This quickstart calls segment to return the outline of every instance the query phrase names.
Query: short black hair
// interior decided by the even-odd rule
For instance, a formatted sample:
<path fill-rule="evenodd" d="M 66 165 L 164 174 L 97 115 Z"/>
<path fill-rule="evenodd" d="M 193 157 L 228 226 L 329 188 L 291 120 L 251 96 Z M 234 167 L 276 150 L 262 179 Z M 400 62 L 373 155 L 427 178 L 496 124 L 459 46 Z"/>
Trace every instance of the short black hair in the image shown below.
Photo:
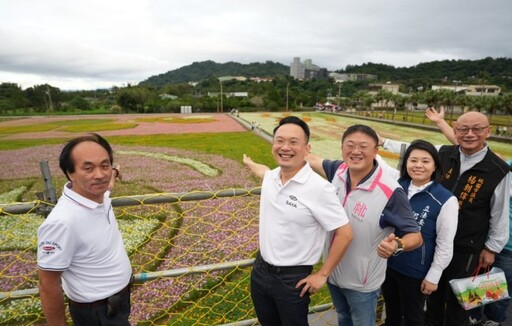
<path fill-rule="evenodd" d="M 411 142 L 409 146 L 406 150 L 404 154 L 403 161 L 400 168 L 400 174 L 401 178 L 407 179 L 411 179 L 411 178 L 407 171 L 407 161 L 410 156 L 412 151 L 417 149 L 419 150 L 423 150 L 427 152 L 432 156 L 435 166 L 435 170 L 432 174 L 430 180 L 433 181 L 439 182 L 441 178 L 442 173 L 441 168 L 440 158 L 439 157 L 438 152 L 434 145 L 429 142 L 424 140 L 418 139 Z"/>
<path fill-rule="evenodd" d="M 61 152 L 59 159 L 59 165 L 68 180 L 70 180 L 68 173 L 75 173 L 75 163 L 72 157 L 71 153 L 74 148 L 79 144 L 83 142 L 88 141 L 93 142 L 98 144 L 106 150 L 109 156 L 110 163 L 113 164 L 113 151 L 110 145 L 104 138 L 99 135 L 95 133 L 92 133 L 87 135 L 75 138 L 69 141 L 64 147 Z"/>
<path fill-rule="evenodd" d="M 363 133 L 371 137 L 375 141 L 375 145 L 377 146 L 379 142 L 379 138 L 376 132 L 370 127 L 366 125 L 358 124 L 350 126 L 346 129 L 342 136 L 342 143 L 343 143 L 346 137 L 354 133 L 359 132 Z"/>
<path fill-rule="evenodd" d="M 293 124 L 297 125 L 302 128 L 306 136 L 306 143 L 310 142 L 309 141 L 310 135 L 310 130 L 308 124 L 301 119 L 295 116 L 290 116 L 283 118 L 280 120 L 278 125 L 274 128 L 273 132 L 273 136 L 275 136 L 275 134 L 279 128 L 283 125 L 288 124 Z"/>

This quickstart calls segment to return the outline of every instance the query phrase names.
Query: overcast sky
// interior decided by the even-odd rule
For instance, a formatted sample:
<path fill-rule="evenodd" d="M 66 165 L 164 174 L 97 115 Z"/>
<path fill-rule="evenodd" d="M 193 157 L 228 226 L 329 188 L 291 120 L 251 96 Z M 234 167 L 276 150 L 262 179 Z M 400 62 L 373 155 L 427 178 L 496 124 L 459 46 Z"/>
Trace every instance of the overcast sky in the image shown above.
<path fill-rule="evenodd" d="M 450 59 L 481 59 L 487 57 L 512 57 L 512 0 L 360 0 L 354 1 L 332 0 L 140 0 L 0 0 L 0 82 L 15 82 L 24 88 L 46 83 L 64 90 L 105 88 L 135 84 L 150 77 L 200 61 L 211 60 L 220 63 L 231 61 L 242 63 L 273 61 L 289 65 L 294 57 L 309 58 L 316 64 L 331 71 L 343 68 L 348 64 L 383 63 L 397 67 L 412 66 L 422 62 Z"/>

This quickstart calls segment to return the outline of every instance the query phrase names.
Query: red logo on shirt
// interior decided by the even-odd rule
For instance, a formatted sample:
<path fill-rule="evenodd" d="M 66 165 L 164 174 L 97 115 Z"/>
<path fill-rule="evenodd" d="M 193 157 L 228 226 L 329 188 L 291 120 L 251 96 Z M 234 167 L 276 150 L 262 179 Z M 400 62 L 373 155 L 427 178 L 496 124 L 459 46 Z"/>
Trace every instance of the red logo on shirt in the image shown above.
<path fill-rule="evenodd" d="M 42 253 L 47 255 L 56 253 L 58 251 L 62 251 L 62 250 L 61 246 L 57 243 L 53 241 L 42 241 L 41 243 L 40 241 L 39 247 Z"/>
<path fill-rule="evenodd" d="M 50 245 L 46 245 L 42 247 L 42 250 L 45 251 L 53 251 L 55 250 L 55 246 Z"/>

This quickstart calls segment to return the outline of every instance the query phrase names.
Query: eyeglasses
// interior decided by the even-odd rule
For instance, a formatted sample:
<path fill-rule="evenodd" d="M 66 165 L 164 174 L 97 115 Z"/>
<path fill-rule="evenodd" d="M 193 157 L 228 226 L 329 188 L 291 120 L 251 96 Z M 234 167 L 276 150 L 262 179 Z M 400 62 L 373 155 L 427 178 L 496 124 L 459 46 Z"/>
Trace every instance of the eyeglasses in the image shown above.
<path fill-rule="evenodd" d="M 468 134 L 470 130 L 474 133 L 472 134 L 481 134 L 484 130 L 488 128 L 490 126 L 486 126 L 484 127 L 470 127 L 472 128 L 467 127 L 455 128 L 455 130 L 461 134 Z"/>

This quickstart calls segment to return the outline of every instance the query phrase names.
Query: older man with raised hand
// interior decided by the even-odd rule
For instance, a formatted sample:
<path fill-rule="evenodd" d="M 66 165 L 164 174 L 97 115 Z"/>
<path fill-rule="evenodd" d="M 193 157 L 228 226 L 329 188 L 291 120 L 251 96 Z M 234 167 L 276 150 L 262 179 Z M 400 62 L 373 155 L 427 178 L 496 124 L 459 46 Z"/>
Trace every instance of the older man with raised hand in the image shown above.
<path fill-rule="evenodd" d="M 459 201 L 459 220 L 454 242 L 454 253 L 450 265 L 446 268 L 440 281 L 438 291 L 433 293 L 427 301 L 427 325 L 447 325 L 460 326 L 469 324 L 469 313 L 460 306 L 448 283 L 450 279 L 469 277 L 478 266 L 486 268 L 493 264 L 496 254 L 500 252 L 507 243 L 509 236 L 509 166 L 489 148 L 485 141 L 490 135 L 490 127 L 488 119 L 484 114 L 477 112 L 468 112 L 459 117 L 454 126 L 454 141 L 459 145 L 448 145 L 438 147 L 443 173 L 441 183 L 444 187 L 452 191 Z M 382 142 L 385 149 L 398 153 L 401 143 L 387 139 Z"/>

